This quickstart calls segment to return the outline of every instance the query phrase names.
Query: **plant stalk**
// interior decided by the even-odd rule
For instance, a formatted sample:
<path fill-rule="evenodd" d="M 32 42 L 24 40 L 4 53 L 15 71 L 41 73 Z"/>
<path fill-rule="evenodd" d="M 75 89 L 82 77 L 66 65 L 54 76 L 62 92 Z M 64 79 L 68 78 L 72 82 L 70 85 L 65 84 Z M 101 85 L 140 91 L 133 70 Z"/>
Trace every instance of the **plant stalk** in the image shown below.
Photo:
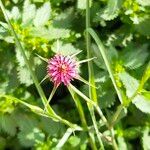
<path fill-rule="evenodd" d="M 93 133 L 91 133 L 88 129 L 88 127 L 85 116 L 83 109 L 83 108 L 79 99 L 76 93 L 68 86 L 68 89 L 74 101 L 79 113 L 81 122 L 83 127 L 84 127 L 85 131 L 88 131 L 89 136 L 90 140 L 90 143 L 93 150 L 97 150 L 95 142 L 96 141 L 92 138 L 94 137 Z"/>
<path fill-rule="evenodd" d="M 102 149 L 103 150 L 104 150 L 103 142 L 102 142 L 98 129 L 95 115 L 93 106 L 92 105 L 87 103 L 88 109 L 89 109 L 92 120 L 96 133 L 100 146 Z M 91 61 L 88 61 L 88 69 L 89 79 L 89 83 L 94 86 L 95 86 L 94 72 L 93 65 Z M 90 53 L 91 45 L 91 39 L 90 34 L 86 31 L 86 43 L 87 55 L 87 59 L 90 59 L 91 57 L 91 51 Z M 90 27 L 90 11 L 89 0 L 86 0 L 86 30 Z M 96 88 L 89 86 L 89 95 L 90 99 L 92 99 L 96 104 L 97 102 L 97 97 Z"/>

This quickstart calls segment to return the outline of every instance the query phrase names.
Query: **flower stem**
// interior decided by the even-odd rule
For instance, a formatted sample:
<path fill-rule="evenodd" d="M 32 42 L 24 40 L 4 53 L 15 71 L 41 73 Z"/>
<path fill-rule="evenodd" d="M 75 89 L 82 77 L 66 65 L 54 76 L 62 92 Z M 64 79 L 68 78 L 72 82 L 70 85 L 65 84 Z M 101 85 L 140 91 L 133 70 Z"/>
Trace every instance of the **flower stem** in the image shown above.
<path fill-rule="evenodd" d="M 112 143 L 113 147 L 114 150 L 118 150 L 118 147 L 115 139 L 114 132 L 113 128 L 111 128 L 110 131 L 112 139 Z"/>
<path fill-rule="evenodd" d="M 96 103 L 85 95 L 75 87 L 71 84 L 69 84 L 70 88 L 73 90 L 87 102 L 95 107 L 96 110 L 105 124 L 108 128 L 109 126 L 109 124 L 107 120 L 103 114 L 101 110 L 97 104 L 98 103 Z"/>
<path fill-rule="evenodd" d="M 88 61 L 88 65 L 89 81 L 89 85 L 93 85 L 94 87 L 89 86 L 89 95 L 90 99 L 92 99 L 97 105 L 97 95 L 95 85 L 94 71 L 92 62 L 90 62 L 92 61 Z M 92 120 L 96 133 L 101 149 L 104 150 L 103 142 L 102 142 L 98 129 L 95 115 L 93 105 L 87 103 L 89 111 L 90 111 L 90 113 Z M 89 59 L 90 60 L 91 56 L 91 51 L 90 53 L 91 45 L 91 38 L 89 33 L 87 31 L 86 34 L 86 43 L 87 55 L 87 59 Z M 89 0 L 86 0 L 86 32 L 87 30 L 90 26 L 90 11 Z"/>
<path fill-rule="evenodd" d="M 93 133 L 91 133 L 88 129 L 88 127 L 85 116 L 83 109 L 83 108 L 79 99 L 77 95 L 70 87 L 69 85 L 68 88 L 68 89 L 75 103 L 79 113 L 82 124 L 82 125 L 87 132 L 88 130 L 89 137 L 90 139 L 90 143 L 93 150 L 97 150 L 95 142 L 96 141 L 92 138 L 94 137 Z"/>
<path fill-rule="evenodd" d="M 95 115 L 94 110 L 92 105 L 87 103 L 89 111 L 90 111 L 90 113 L 94 127 L 94 128 L 96 132 L 97 137 L 101 148 L 101 150 L 105 150 L 103 143 L 101 138 L 100 133 L 98 129 L 97 123 Z"/>
<path fill-rule="evenodd" d="M 55 86 L 55 84 L 51 92 L 47 102 L 44 109 L 45 111 L 47 108 L 47 107 L 52 99 L 56 91 L 58 86 Z"/>

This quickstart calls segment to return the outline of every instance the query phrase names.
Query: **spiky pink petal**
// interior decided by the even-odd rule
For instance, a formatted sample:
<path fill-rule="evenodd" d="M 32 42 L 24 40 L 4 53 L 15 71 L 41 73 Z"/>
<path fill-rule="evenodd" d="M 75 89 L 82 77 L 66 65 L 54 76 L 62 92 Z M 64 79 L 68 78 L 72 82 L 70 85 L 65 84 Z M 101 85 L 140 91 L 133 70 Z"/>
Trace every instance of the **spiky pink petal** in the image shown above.
<path fill-rule="evenodd" d="M 64 83 L 64 85 L 68 85 L 72 80 L 78 76 L 78 65 L 74 59 L 69 56 L 59 55 L 55 55 L 54 57 L 48 60 L 48 64 L 47 69 L 48 74 L 51 80 L 54 84 L 56 86 L 57 86 L 62 83 Z"/>

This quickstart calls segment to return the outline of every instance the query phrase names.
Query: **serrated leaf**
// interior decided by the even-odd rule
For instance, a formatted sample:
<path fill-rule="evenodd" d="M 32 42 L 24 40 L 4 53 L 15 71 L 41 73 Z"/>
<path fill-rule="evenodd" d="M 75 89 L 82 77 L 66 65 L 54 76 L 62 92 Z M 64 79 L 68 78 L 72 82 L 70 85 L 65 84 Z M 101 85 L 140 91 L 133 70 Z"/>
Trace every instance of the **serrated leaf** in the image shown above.
<path fill-rule="evenodd" d="M 42 7 L 37 10 L 36 15 L 34 20 L 34 24 L 36 27 L 40 27 L 45 25 L 48 21 L 50 17 L 51 11 L 51 7 L 49 2 L 45 2 L 47 3 L 44 3 Z"/>
<path fill-rule="evenodd" d="M 147 45 L 144 45 L 139 48 L 133 47 L 128 47 L 128 48 L 126 52 L 125 50 L 122 56 L 123 65 L 128 68 L 133 69 L 135 69 L 143 65 L 145 62 L 149 54 L 147 50 Z"/>
<path fill-rule="evenodd" d="M 136 91 L 139 85 L 139 84 L 138 80 L 137 80 L 126 72 L 123 72 L 119 74 L 119 76 L 126 90 L 126 95 L 129 97 L 131 97 Z"/>
<path fill-rule="evenodd" d="M 124 138 L 120 136 L 117 138 L 118 144 L 118 146 L 119 150 L 128 150 L 126 142 Z"/>
<path fill-rule="evenodd" d="M 145 97 L 142 95 L 137 95 L 133 100 L 133 102 L 138 109 L 145 113 L 146 113 L 150 114 L 150 100 L 149 100 Z"/>
<path fill-rule="evenodd" d="M 0 29 L 0 39 L 6 41 L 8 43 L 14 43 L 14 38 L 11 36 L 9 31 L 8 28 L 7 24 L 6 24 L 2 22 L 0 22 L 0 26 L 1 24 Z"/>
<path fill-rule="evenodd" d="M 136 0 L 140 5 L 145 6 L 150 6 L 150 1 L 148 0 Z"/>
<path fill-rule="evenodd" d="M 12 9 L 11 14 L 12 12 L 12 19 L 17 20 L 20 18 L 20 13 L 18 7 L 14 6 Z"/>
<path fill-rule="evenodd" d="M 51 136 L 55 136 L 56 135 L 57 136 L 62 128 L 64 126 L 58 122 L 54 122 L 54 121 L 48 118 L 42 117 L 41 120 L 41 126 L 43 127 L 44 131 L 45 131 Z"/>
<path fill-rule="evenodd" d="M 110 90 L 109 92 L 107 89 L 107 93 L 103 93 L 103 94 L 99 92 L 97 93 L 99 93 L 98 96 L 100 100 L 99 102 L 99 106 L 102 108 L 109 108 L 114 105 L 116 98 L 115 100 L 115 95 L 114 91 Z"/>
<path fill-rule="evenodd" d="M 142 142 L 142 144 L 143 150 L 150 150 L 150 138 L 149 131 L 150 133 L 149 128 L 146 128 L 143 133 Z"/>
<path fill-rule="evenodd" d="M 23 11 L 22 18 L 23 25 L 26 25 L 32 22 L 35 16 L 36 12 L 36 8 L 34 4 L 30 4 L 30 1 L 28 0 L 26 0 L 24 3 Z"/>
<path fill-rule="evenodd" d="M 25 66 L 25 62 L 23 56 L 22 57 L 21 53 L 17 47 L 16 50 L 16 59 L 19 64 L 20 67 L 24 67 Z M 30 54 L 27 50 L 26 52 L 25 52 L 28 58 L 29 58 Z"/>
<path fill-rule="evenodd" d="M 17 125 L 14 118 L 13 118 L 9 115 L 0 114 L 0 127 L 3 131 L 12 136 L 14 136 L 16 133 L 16 129 Z"/>
<path fill-rule="evenodd" d="M 66 44 L 61 41 L 59 43 L 55 42 L 52 47 L 52 51 L 56 53 L 61 53 L 63 55 L 71 55 L 76 53 L 81 50 L 75 48 L 71 43 L 68 43 Z M 57 45 L 58 43 L 60 48 L 58 51 L 57 47 Z"/>
<path fill-rule="evenodd" d="M 69 38 L 70 34 L 70 30 L 66 29 L 54 28 L 53 26 L 49 26 L 49 27 L 48 29 L 43 27 L 41 28 L 34 28 L 32 31 L 32 35 L 36 37 L 41 37 L 50 41 L 56 39 L 62 39 Z"/>
<path fill-rule="evenodd" d="M 92 52 L 92 55 L 97 57 L 98 58 L 94 60 L 94 63 L 99 67 L 103 69 L 106 69 L 105 64 L 101 55 L 99 52 L 98 48 L 96 44 L 92 44 L 91 48 Z"/>
<path fill-rule="evenodd" d="M 143 19 L 143 21 L 140 21 L 139 24 L 135 25 L 135 29 L 138 30 L 136 31 L 143 35 L 148 36 L 150 35 L 150 27 L 149 29 L 150 25 L 150 20 L 148 17 L 147 19 Z"/>
<path fill-rule="evenodd" d="M 56 28 L 62 28 L 66 29 L 71 28 L 73 24 L 72 24 L 75 18 L 74 11 L 74 9 L 73 8 L 69 8 L 63 12 L 62 13 L 57 15 L 53 20 L 53 26 Z"/>
<path fill-rule="evenodd" d="M 106 8 L 102 13 L 101 16 L 104 20 L 112 20 L 118 16 L 119 12 L 122 2 L 122 0 L 109 0 Z"/>
<path fill-rule="evenodd" d="M 86 0 L 78 0 L 77 3 L 77 8 L 80 9 L 86 9 Z M 92 0 L 90 0 L 90 8 L 92 4 Z"/>
<path fill-rule="evenodd" d="M 18 114 L 16 117 L 16 120 L 18 120 L 17 123 L 20 131 L 18 135 L 18 138 L 20 142 L 23 146 L 28 147 L 32 146 L 36 143 L 38 142 L 42 142 L 43 141 L 45 136 L 42 131 L 35 127 L 39 126 L 38 125 L 38 123 L 37 119 L 31 116 L 22 114 Z"/>
<path fill-rule="evenodd" d="M 34 83 L 33 82 L 33 81 L 30 74 L 29 69 L 28 71 L 27 67 L 20 67 L 22 66 L 19 67 L 18 65 L 17 69 L 18 73 L 16 74 L 18 74 L 18 78 L 21 84 L 26 84 L 24 85 L 29 86 Z"/>
<path fill-rule="evenodd" d="M 35 143 L 39 143 L 44 141 L 45 136 L 44 133 L 37 128 L 33 127 L 35 128 L 30 129 L 30 130 L 25 132 L 25 131 L 20 132 L 18 135 L 19 140 L 22 145 L 26 147 L 30 147 L 34 145 Z"/>

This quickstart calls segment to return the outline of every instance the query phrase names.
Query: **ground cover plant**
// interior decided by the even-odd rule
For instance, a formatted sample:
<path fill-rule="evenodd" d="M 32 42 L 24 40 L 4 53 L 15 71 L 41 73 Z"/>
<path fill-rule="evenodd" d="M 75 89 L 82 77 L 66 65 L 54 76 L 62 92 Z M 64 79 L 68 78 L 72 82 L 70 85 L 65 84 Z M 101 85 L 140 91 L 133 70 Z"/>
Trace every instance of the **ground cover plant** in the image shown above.
<path fill-rule="evenodd" d="M 150 150 L 150 49 L 150 0 L 0 0 L 0 150 L 22 150 L 26 149 L 41 150 L 133 150 Z"/>

